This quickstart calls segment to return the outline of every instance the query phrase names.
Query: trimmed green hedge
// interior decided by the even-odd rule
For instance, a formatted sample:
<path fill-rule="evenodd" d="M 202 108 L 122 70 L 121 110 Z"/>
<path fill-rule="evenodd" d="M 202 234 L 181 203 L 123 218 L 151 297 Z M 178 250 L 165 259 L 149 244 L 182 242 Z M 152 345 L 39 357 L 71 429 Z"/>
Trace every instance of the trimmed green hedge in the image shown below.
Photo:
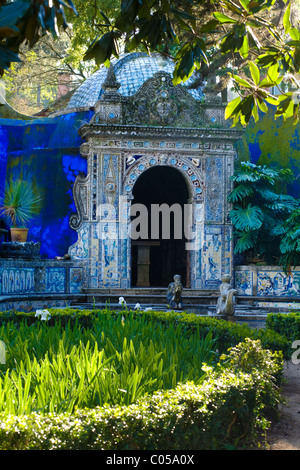
<path fill-rule="evenodd" d="M 143 315 L 149 315 L 149 317 L 161 323 L 166 324 L 170 321 L 176 324 L 180 324 L 185 331 L 192 331 L 196 328 L 200 328 L 204 336 L 210 331 L 212 331 L 213 337 L 217 339 L 217 347 L 220 353 L 225 353 L 229 348 L 234 346 L 246 338 L 259 339 L 263 347 L 275 351 L 282 351 L 285 358 L 290 358 L 290 345 L 286 338 L 282 335 L 270 329 L 263 328 L 259 329 L 254 329 L 247 325 L 242 325 L 214 317 L 204 316 L 199 316 L 195 314 L 189 313 L 163 312 L 155 312 L 142 312 Z"/>
<path fill-rule="evenodd" d="M 119 316 L 121 313 L 125 318 L 128 313 L 149 318 L 149 321 L 154 320 L 163 325 L 167 326 L 170 321 L 175 324 L 181 326 L 185 332 L 192 331 L 197 328 L 201 329 L 205 337 L 209 331 L 212 331 L 213 337 L 217 339 L 217 347 L 220 353 L 226 352 L 229 348 L 234 346 L 248 337 L 254 339 L 259 339 L 263 347 L 275 351 L 282 351 L 284 358 L 290 358 L 291 352 L 289 341 L 281 334 L 271 328 L 254 329 L 246 325 L 241 325 L 224 320 L 219 318 L 206 316 L 199 316 L 193 313 L 179 312 L 141 311 L 134 312 L 126 310 L 116 311 L 108 309 L 98 310 L 85 310 L 69 308 L 61 309 L 48 309 L 52 317 L 48 321 L 48 325 L 53 325 L 58 320 L 63 324 L 74 321 L 79 321 L 84 327 L 91 327 L 98 315 L 108 315 Z M 39 321 L 35 316 L 35 312 L 26 313 L 13 311 L 11 312 L 0 313 L 0 324 L 9 321 L 13 321 L 16 325 L 22 321 L 26 321 L 29 325 Z"/>
<path fill-rule="evenodd" d="M 296 340 L 300 340 L 300 312 L 293 312 L 289 313 L 271 313 L 267 315 L 266 323 L 266 327 L 281 335 L 287 339 L 291 343 Z"/>
<path fill-rule="evenodd" d="M 142 450 L 151 449 L 178 450 L 235 448 L 248 445 L 257 434 L 268 427 L 269 419 L 277 410 L 277 405 L 280 398 L 279 387 L 283 364 L 281 353 L 273 353 L 262 348 L 260 342 L 248 339 L 231 350 L 229 354 L 222 356 L 219 365 L 215 369 L 209 368 L 207 378 L 200 387 L 192 383 L 179 384 L 174 390 L 160 391 L 151 396 L 144 397 L 135 404 L 127 407 L 116 406 L 77 411 L 73 414 L 51 414 L 43 415 L 36 413 L 26 416 L 18 416 L 0 417 L 0 450 L 49 450 L 60 449 L 75 450 L 90 449 L 115 450 L 126 449 Z"/>

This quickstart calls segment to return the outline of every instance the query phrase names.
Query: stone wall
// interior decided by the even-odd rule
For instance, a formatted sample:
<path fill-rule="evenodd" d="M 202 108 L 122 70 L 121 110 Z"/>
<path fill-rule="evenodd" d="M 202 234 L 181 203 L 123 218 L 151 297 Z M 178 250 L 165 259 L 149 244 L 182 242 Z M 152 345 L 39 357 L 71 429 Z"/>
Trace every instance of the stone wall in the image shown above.
<path fill-rule="evenodd" d="M 260 304 L 262 306 L 266 306 L 272 298 L 277 297 L 281 299 L 281 303 L 284 298 L 286 298 L 291 307 L 300 308 L 300 266 L 293 268 L 287 275 L 280 266 L 268 266 L 250 265 L 248 266 L 235 266 L 235 287 L 238 291 L 238 295 L 249 296 L 256 296 L 261 299 Z"/>
<path fill-rule="evenodd" d="M 83 263 L 63 260 L 55 260 L 23 261 L 6 259 L 0 261 L 0 310 L 6 310 L 13 306 L 15 308 L 19 305 L 24 307 L 24 302 L 29 305 L 33 299 L 37 300 L 40 296 L 44 306 L 65 306 L 73 295 L 80 294 L 85 286 L 85 273 Z M 28 310 L 28 307 L 22 309 Z"/>

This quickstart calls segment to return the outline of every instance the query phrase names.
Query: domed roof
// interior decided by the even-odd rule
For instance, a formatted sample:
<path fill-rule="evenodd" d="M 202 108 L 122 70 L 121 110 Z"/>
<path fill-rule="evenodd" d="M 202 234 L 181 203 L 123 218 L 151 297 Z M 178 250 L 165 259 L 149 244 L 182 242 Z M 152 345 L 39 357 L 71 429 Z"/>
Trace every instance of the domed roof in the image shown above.
<path fill-rule="evenodd" d="M 172 75 L 175 67 L 173 61 L 165 58 L 158 54 L 154 54 L 150 56 L 145 53 L 132 53 L 125 54 L 118 59 L 112 59 L 111 63 L 114 67 L 116 78 L 121 85 L 118 91 L 121 95 L 128 97 L 134 95 L 145 81 L 153 76 L 156 72 L 166 72 Z M 76 90 L 69 102 L 66 109 L 81 107 L 92 107 L 96 102 L 104 91 L 102 87 L 107 75 L 108 69 L 103 65 L 101 68 L 84 81 L 82 85 Z M 203 99 L 203 93 L 200 88 L 195 89 L 186 89 L 194 99 L 199 100 Z M 183 83 L 183 86 L 188 86 L 194 81 L 192 76 L 190 79 Z"/>

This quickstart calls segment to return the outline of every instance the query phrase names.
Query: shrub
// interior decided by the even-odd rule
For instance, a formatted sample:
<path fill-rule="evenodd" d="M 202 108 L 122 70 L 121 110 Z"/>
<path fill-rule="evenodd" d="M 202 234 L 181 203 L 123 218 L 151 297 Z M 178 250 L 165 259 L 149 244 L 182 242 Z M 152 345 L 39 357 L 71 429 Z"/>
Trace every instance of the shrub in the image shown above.
<path fill-rule="evenodd" d="M 216 341 L 216 346 L 220 354 L 227 352 L 228 348 L 232 347 L 242 341 L 246 338 L 259 339 L 263 347 L 275 351 L 282 351 L 284 357 L 288 358 L 290 354 L 289 344 L 284 336 L 270 329 L 254 329 L 246 325 L 242 325 L 218 318 L 206 316 L 200 316 L 190 313 L 148 311 L 135 314 L 142 315 L 149 318 L 154 319 L 159 323 L 166 325 L 170 321 L 176 325 L 180 325 L 184 332 L 191 332 L 198 328 L 202 331 L 202 335 L 205 336 L 211 331 Z"/>
<path fill-rule="evenodd" d="M 147 311 L 140 311 L 120 310 L 116 311 L 108 309 L 96 310 L 66 308 L 64 309 L 57 309 L 53 308 L 49 310 L 51 317 L 47 322 L 51 327 L 58 321 L 63 325 L 73 324 L 78 321 L 84 327 L 91 327 L 96 318 L 103 315 L 117 317 L 121 314 L 125 317 L 129 315 L 142 317 L 150 321 L 155 320 L 158 324 L 167 325 L 171 322 L 176 326 L 180 325 L 185 333 L 192 332 L 197 328 L 201 330 L 203 337 L 212 332 L 213 337 L 216 341 L 216 347 L 220 353 L 226 352 L 230 347 L 234 346 L 248 337 L 254 339 L 259 339 L 263 347 L 274 351 L 281 350 L 285 358 L 289 358 L 291 353 L 290 348 L 290 344 L 284 336 L 274 329 L 269 327 L 257 330 L 245 325 L 241 325 L 218 318 L 206 316 L 199 316 L 193 313 L 179 312 Z M 12 311 L 10 312 L 0 313 L 0 325 L 12 321 L 16 326 L 24 321 L 28 324 L 36 323 L 35 313 L 16 312 Z"/>
<path fill-rule="evenodd" d="M 60 414 L 50 413 L 45 416 L 36 413 L 18 417 L 14 416 L 4 417 L 0 420 L 0 450 L 8 450 L 99 449 L 103 450 L 136 449 L 164 449 L 168 450 L 221 449 L 231 446 L 241 446 L 249 436 L 253 439 L 258 431 L 268 428 L 270 413 L 276 412 L 279 398 L 278 382 L 275 378 L 282 370 L 282 354 L 263 350 L 259 341 L 248 340 L 243 344 L 239 344 L 226 355 L 222 356 L 219 365 L 215 370 L 208 367 L 208 375 L 203 384 L 197 385 L 191 382 L 177 385 L 175 389 L 157 392 L 150 396 L 146 396 L 130 406 L 98 407 L 92 410 L 77 410 L 73 414 L 65 413 Z"/>
<path fill-rule="evenodd" d="M 148 322 L 141 317 L 133 318 L 132 314 L 127 316 L 125 321 L 120 313 L 116 319 L 103 314 L 94 320 L 93 328 L 82 328 L 78 320 L 71 327 L 70 322 L 64 326 L 58 323 L 50 327 L 42 321 L 33 326 L 22 323 L 17 328 L 10 322 L 0 327 L 0 336 L 7 346 L 6 363 L 0 366 L 0 411 L 9 414 L 27 414 L 37 410 L 42 413 L 51 412 L 72 412 L 77 408 L 92 408 L 98 405 L 109 404 L 131 404 L 146 393 L 150 394 L 159 389 L 175 388 L 178 382 L 193 381 L 198 384 L 204 378 L 203 363 L 212 364 L 216 356 L 214 349 L 215 344 L 210 333 L 204 339 L 198 330 L 192 335 L 183 334 L 181 328 L 170 323 L 167 327 L 157 328 L 157 322 Z"/>
<path fill-rule="evenodd" d="M 300 312 L 293 312 L 289 313 L 271 313 L 267 315 L 266 326 L 271 330 L 281 335 L 287 339 L 289 343 L 291 343 L 296 340 L 300 340 Z"/>

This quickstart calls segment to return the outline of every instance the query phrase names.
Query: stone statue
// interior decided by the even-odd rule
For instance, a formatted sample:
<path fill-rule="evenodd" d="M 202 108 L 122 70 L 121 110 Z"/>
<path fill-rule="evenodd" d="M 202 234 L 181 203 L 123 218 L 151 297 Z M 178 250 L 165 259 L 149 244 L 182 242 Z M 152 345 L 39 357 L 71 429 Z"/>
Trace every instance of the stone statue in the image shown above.
<path fill-rule="evenodd" d="M 174 278 L 174 282 L 170 283 L 167 290 L 167 297 L 168 307 L 177 309 L 181 309 L 182 307 L 182 295 L 183 287 L 181 281 L 181 276 L 179 275 L 174 275 L 173 280 Z"/>
<path fill-rule="evenodd" d="M 238 290 L 233 289 L 230 283 L 231 279 L 230 275 L 226 275 L 221 279 L 222 283 L 220 286 L 220 295 L 217 302 L 216 313 L 226 315 L 234 315 L 235 309 L 235 299 L 234 294 L 236 294 Z"/>

